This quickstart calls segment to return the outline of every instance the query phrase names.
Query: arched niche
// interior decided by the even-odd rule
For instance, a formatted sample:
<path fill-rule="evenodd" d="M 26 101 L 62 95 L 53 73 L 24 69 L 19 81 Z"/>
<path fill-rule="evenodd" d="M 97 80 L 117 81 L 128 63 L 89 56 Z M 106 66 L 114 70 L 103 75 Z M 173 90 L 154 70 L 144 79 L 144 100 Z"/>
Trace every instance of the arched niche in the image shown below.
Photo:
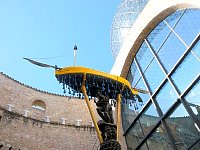
<path fill-rule="evenodd" d="M 32 108 L 44 111 L 46 110 L 46 105 L 44 101 L 40 100 L 34 100 L 31 106 Z"/>

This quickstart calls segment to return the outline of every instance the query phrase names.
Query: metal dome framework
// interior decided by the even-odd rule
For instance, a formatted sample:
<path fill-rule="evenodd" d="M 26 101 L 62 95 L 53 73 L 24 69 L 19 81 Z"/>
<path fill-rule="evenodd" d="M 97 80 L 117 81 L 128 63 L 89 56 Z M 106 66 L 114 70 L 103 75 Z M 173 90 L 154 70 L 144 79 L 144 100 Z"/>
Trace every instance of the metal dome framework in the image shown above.
<path fill-rule="evenodd" d="M 125 37 L 128 33 L 134 22 L 137 18 L 145 6 L 147 4 L 148 0 L 124 0 L 118 7 L 117 11 L 115 15 L 112 23 L 111 34 L 111 47 L 113 58 L 115 59 L 117 56 L 122 44 Z"/>

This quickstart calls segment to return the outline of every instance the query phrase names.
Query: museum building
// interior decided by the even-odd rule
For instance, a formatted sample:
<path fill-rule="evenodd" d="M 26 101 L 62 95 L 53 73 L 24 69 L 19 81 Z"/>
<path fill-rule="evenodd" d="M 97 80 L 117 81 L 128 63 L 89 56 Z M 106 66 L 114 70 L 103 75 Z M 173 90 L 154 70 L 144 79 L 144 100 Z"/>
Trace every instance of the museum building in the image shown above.
<path fill-rule="evenodd" d="M 130 99 L 122 99 L 121 107 L 122 111 L 122 127 L 120 130 L 119 142 L 123 149 L 133 150 L 137 149 L 146 150 L 153 150 L 157 149 L 162 150 L 184 150 L 189 149 L 194 150 L 198 150 L 200 146 L 200 50 L 200 4 L 199 0 L 122 0 L 117 9 L 112 23 L 111 32 L 111 48 L 113 57 L 115 62 L 110 73 L 127 79 L 131 84 L 133 88 L 139 89 L 139 96 L 143 99 L 139 103 Z M 0 73 L 0 134 L 0 149 L 14 149 L 29 150 L 33 149 L 42 150 L 48 149 L 49 150 L 65 149 L 82 150 L 99 149 L 99 142 L 88 110 L 84 100 L 74 97 L 68 97 L 39 90 L 19 82 L 3 73 Z M 94 115 L 98 118 L 96 111 Z"/>
<path fill-rule="evenodd" d="M 113 20 L 111 32 L 111 48 L 115 63 L 110 73 L 126 78 L 131 83 L 134 88 L 140 89 L 150 92 L 147 94 L 139 94 L 143 102 L 131 104 L 128 100 L 122 106 L 122 117 L 124 133 L 128 149 L 167 149 L 188 149 L 197 150 L 200 146 L 200 82 L 200 19 L 200 4 L 198 0 L 123 0 L 119 6 Z"/>

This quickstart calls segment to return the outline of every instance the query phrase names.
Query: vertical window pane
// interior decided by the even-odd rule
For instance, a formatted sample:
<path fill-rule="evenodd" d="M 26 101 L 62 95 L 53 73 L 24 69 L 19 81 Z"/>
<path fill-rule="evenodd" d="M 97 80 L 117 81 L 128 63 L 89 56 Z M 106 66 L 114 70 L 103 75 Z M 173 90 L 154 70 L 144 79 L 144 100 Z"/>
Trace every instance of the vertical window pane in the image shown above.
<path fill-rule="evenodd" d="M 193 146 L 189 148 L 191 148 L 191 150 L 199 150 L 200 144 L 200 140 L 197 140 L 196 144 L 192 145 Z"/>
<path fill-rule="evenodd" d="M 159 51 L 158 56 L 160 59 L 163 65 L 164 65 L 168 72 L 170 72 L 170 71 L 175 64 L 182 55 L 185 52 L 186 48 L 183 44 L 177 37 L 173 32 L 169 37 L 165 44 L 163 46 L 161 50 Z"/>
<path fill-rule="evenodd" d="M 131 71 L 131 68 L 128 72 L 126 80 L 127 79 L 128 80 L 131 85 L 133 81 L 133 75 Z"/>
<path fill-rule="evenodd" d="M 188 104 L 191 108 L 193 111 L 195 115 L 200 116 L 200 81 L 196 84 L 195 88 L 194 86 L 193 88 L 185 98 L 187 100 Z M 200 117 L 199 118 L 200 120 Z"/>
<path fill-rule="evenodd" d="M 147 38 L 153 47 L 156 52 L 157 52 L 164 41 L 170 33 L 170 30 L 165 23 L 161 22 L 158 26 L 156 26 Z"/>
<path fill-rule="evenodd" d="M 145 142 L 141 147 L 140 149 L 143 150 L 149 150 L 149 149 L 150 145 L 149 147 L 147 142 Z"/>
<path fill-rule="evenodd" d="M 151 136 L 147 141 L 147 143 L 149 147 L 150 150 L 158 149 L 159 150 L 171 150 L 173 149 L 170 141 L 167 135 L 165 134 L 163 125 L 160 125 Z"/>
<path fill-rule="evenodd" d="M 183 14 L 185 12 L 185 8 L 184 10 L 178 10 L 174 13 L 167 17 L 165 20 L 171 27 L 174 27 L 176 23 L 180 20 L 180 18 Z"/>
<path fill-rule="evenodd" d="M 142 127 L 144 135 L 146 136 L 153 128 L 159 120 L 159 117 L 157 112 L 153 104 L 151 104 L 148 108 L 144 114 L 143 113 L 139 120 L 140 126 Z"/>
<path fill-rule="evenodd" d="M 140 68 L 141 66 L 143 73 L 145 70 L 148 66 L 149 65 L 153 58 L 153 56 L 150 50 L 145 42 L 144 41 L 140 49 L 139 50 L 139 51 L 136 55 L 136 57 L 140 65 Z"/>
<path fill-rule="evenodd" d="M 189 46 L 193 40 L 197 35 L 198 33 L 199 35 L 200 27 L 200 21 L 199 17 L 200 15 L 200 11 L 197 9 L 189 9 L 191 10 L 186 10 L 186 11 L 180 21 L 175 29 L 175 31 L 187 44 Z"/>
<path fill-rule="evenodd" d="M 192 50 L 200 60 L 200 41 L 198 41 L 195 46 Z"/>
<path fill-rule="evenodd" d="M 156 95 L 156 99 L 160 107 L 164 114 L 170 107 L 171 107 L 176 100 L 177 98 L 177 96 L 174 90 L 169 83 L 168 81 L 162 88 L 160 92 Z"/>
<path fill-rule="evenodd" d="M 130 72 L 132 75 L 132 83 L 130 79 L 127 80 L 132 84 L 133 88 L 134 87 L 136 83 L 137 83 L 140 78 L 141 77 L 137 67 L 135 63 L 135 61 L 134 61 L 131 66 L 130 71 Z"/>
<path fill-rule="evenodd" d="M 133 129 L 131 129 L 131 131 L 125 136 L 127 144 L 127 149 L 130 150 L 134 150 L 144 137 L 143 130 L 141 127 L 140 123 L 137 121 Z"/>
<path fill-rule="evenodd" d="M 149 100 L 150 96 L 151 95 L 147 94 L 139 93 L 139 95 L 142 99 L 143 102 L 138 105 L 137 104 L 138 110 L 137 109 L 138 113 L 143 107 L 145 103 Z M 135 87 L 138 89 L 147 90 L 145 85 L 142 79 L 140 79 L 138 83 Z"/>
<path fill-rule="evenodd" d="M 182 93 L 186 88 L 193 80 L 193 79 L 197 77 L 198 74 L 199 76 L 200 70 L 200 63 L 194 55 L 190 53 L 185 59 L 183 63 L 180 65 L 176 71 L 172 76 L 172 78 L 177 86 L 178 86 L 178 88 L 181 92 Z"/>
<path fill-rule="evenodd" d="M 155 59 L 154 59 L 146 71 L 145 74 L 144 74 L 147 80 L 147 82 L 148 82 L 152 92 L 154 92 L 156 88 L 158 88 L 159 85 L 164 78 L 165 76 L 163 72 Z"/>
<path fill-rule="evenodd" d="M 127 143 L 128 145 L 128 149 L 131 148 L 135 149 L 137 146 L 143 139 L 152 129 L 158 121 L 159 119 L 158 115 L 153 105 L 151 103 L 150 105 L 147 109 L 145 113 L 138 119 L 136 123 L 129 133 L 126 136 Z"/>
<path fill-rule="evenodd" d="M 129 109 L 129 103 L 124 103 L 122 107 L 122 114 L 123 128 L 125 132 L 134 120 L 138 113 L 134 112 L 136 111 L 132 109 Z"/>
<path fill-rule="evenodd" d="M 183 105 L 181 104 L 171 115 L 171 116 L 166 119 L 166 121 L 169 127 L 174 138 L 178 148 L 181 149 L 186 149 L 190 147 L 199 137 L 199 132 L 195 126 L 195 125 L 191 118 L 188 114 Z"/>

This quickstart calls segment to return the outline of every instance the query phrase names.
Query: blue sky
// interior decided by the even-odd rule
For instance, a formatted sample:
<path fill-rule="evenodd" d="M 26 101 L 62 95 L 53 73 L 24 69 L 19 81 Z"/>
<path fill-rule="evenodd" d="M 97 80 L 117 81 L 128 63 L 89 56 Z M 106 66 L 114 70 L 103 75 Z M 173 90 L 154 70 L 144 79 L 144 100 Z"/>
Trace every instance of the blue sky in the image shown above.
<path fill-rule="evenodd" d="M 75 0 L 77 1 L 59 0 L 0 0 L 0 49 L 1 54 L 0 63 L 0 71 L 21 82 L 31 86 L 42 90 L 61 94 L 63 93 L 62 86 L 59 85 L 54 75 L 54 70 L 52 69 L 38 67 L 22 59 L 23 57 L 34 58 L 52 58 L 50 59 L 34 59 L 37 61 L 61 67 L 69 66 L 73 66 L 73 48 L 76 43 L 78 47 L 76 62 L 76 66 L 83 66 L 99 70 L 106 72 L 110 72 L 114 61 L 111 54 L 110 43 L 110 32 L 112 21 L 118 6 L 122 0 L 102 0 L 98 1 L 86 0 Z"/>

